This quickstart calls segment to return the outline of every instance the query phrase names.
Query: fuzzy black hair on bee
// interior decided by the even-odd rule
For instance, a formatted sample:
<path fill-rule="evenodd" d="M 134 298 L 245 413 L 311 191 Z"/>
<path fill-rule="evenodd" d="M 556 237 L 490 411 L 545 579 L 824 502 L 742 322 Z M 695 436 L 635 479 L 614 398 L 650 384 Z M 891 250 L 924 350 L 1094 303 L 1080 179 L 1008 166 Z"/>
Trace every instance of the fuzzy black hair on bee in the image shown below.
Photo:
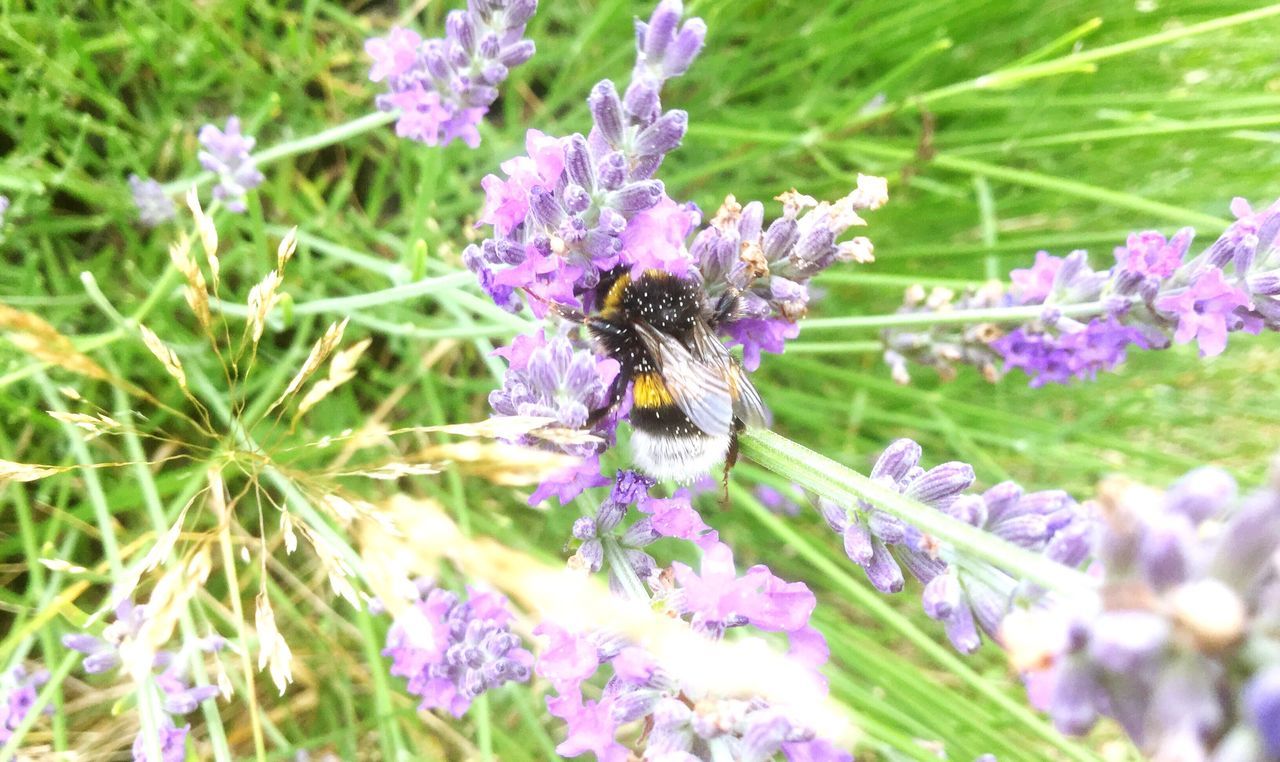
<path fill-rule="evenodd" d="M 619 403 L 629 384 L 632 388 L 631 439 L 635 467 L 651 476 L 687 484 L 706 474 L 717 463 L 726 462 L 726 475 L 737 455 L 737 434 L 746 426 L 762 426 L 765 420 L 762 401 L 739 364 L 715 335 L 715 327 L 736 313 L 739 297 L 729 292 L 712 304 L 699 281 L 649 269 L 634 279 L 625 268 L 607 274 L 596 292 L 601 295 L 598 312 L 589 316 L 573 310 L 555 309 L 562 317 L 584 324 L 601 350 L 620 363 L 620 371 L 611 388 L 605 405 L 593 412 L 591 421 L 599 420 Z"/>

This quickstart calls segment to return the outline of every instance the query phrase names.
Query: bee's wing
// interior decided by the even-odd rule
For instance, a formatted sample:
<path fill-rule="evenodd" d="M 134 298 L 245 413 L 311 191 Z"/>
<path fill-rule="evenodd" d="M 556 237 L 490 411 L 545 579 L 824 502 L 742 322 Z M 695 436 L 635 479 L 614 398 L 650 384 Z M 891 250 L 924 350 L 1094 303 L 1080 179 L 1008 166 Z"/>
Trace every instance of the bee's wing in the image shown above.
<path fill-rule="evenodd" d="M 699 321 L 694 326 L 691 343 L 695 354 L 708 364 L 716 364 L 720 366 L 730 388 L 734 416 L 750 427 L 762 427 L 766 425 L 766 417 L 763 402 L 744 370 L 706 323 Z"/>
<path fill-rule="evenodd" d="M 722 436 L 730 433 L 734 416 L 734 405 L 730 387 L 730 382 L 719 365 L 696 356 L 675 337 L 657 330 L 645 323 L 636 323 L 635 328 L 646 347 L 659 366 L 663 381 L 677 407 L 702 431 L 712 436 Z"/>

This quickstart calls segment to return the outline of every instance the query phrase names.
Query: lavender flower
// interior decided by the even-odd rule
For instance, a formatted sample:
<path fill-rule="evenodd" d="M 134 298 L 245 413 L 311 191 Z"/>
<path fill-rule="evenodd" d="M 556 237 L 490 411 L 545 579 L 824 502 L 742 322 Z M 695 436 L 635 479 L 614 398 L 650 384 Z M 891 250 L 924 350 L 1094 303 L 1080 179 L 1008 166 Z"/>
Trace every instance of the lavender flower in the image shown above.
<path fill-rule="evenodd" d="M 1116 264 L 1106 271 L 1092 271 L 1082 250 L 1061 258 L 1040 251 L 1031 269 L 1013 270 L 1008 294 L 986 287 L 981 299 L 932 299 L 922 309 L 918 290 L 909 291 L 905 311 L 919 312 L 1023 305 L 1044 307 L 1038 319 L 1015 325 L 938 326 L 923 330 L 891 330 L 884 332 L 885 357 L 898 381 L 907 381 L 906 362 L 934 365 L 947 375 L 956 361 L 978 366 L 989 380 L 996 380 L 995 361 L 1003 360 L 1004 370 L 1020 368 L 1030 376 L 1032 386 L 1093 378 L 1123 362 L 1128 348 L 1163 349 L 1174 343 L 1196 342 L 1203 357 L 1221 354 L 1230 333 L 1280 329 L 1280 257 L 1275 244 L 1280 227 L 1280 201 L 1256 212 L 1242 199 L 1234 200 L 1231 208 L 1238 218 L 1215 242 L 1193 258 L 1188 256 L 1194 232 L 1185 227 L 1168 239 L 1154 231 L 1134 233 L 1115 252 Z M 1062 315 L 1065 307 L 1096 304 L 1096 313 L 1079 321 Z"/>
<path fill-rule="evenodd" d="M 65 647 L 86 655 L 82 664 L 87 674 L 98 674 L 119 668 L 127 669 L 132 673 L 151 672 L 162 693 L 162 708 L 166 714 L 161 729 L 162 762 L 184 759 L 185 753 L 185 738 L 190 725 L 176 727 L 169 715 L 185 715 L 195 710 L 199 704 L 216 696 L 220 691 L 215 685 L 195 686 L 190 684 L 189 670 L 192 659 L 203 658 L 201 654 L 219 652 L 226 643 L 221 637 L 212 636 L 187 643 L 178 652 L 163 650 L 154 653 L 149 664 L 129 664 L 128 660 L 150 652 L 144 648 L 137 648 L 135 642 L 150 616 L 147 606 L 125 601 L 117 606 L 114 621 L 105 628 L 101 638 L 85 633 L 72 633 L 63 636 L 62 642 Z M 145 760 L 145 742 L 140 735 L 132 746 L 135 760 Z"/>
<path fill-rule="evenodd" d="M 645 517 L 635 522 L 623 532 L 619 530 L 630 506 L 642 500 L 647 500 L 647 490 L 655 484 L 653 480 L 634 471 L 622 470 L 617 473 L 611 493 L 600 505 L 594 516 L 584 516 L 573 524 L 572 535 L 582 543 L 569 562 L 570 567 L 582 569 L 592 574 L 603 567 L 606 542 L 617 543 L 633 573 L 641 579 L 648 578 L 657 568 L 656 560 L 642 549 L 661 536 L 652 529 L 650 518 Z M 609 587 L 616 592 L 621 592 L 623 588 L 616 569 L 609 569 Z"/>
<path fill-rule="evenodd" d="M 3 229 L 6 215 L 11 203 L 9 197 L 0 194 L 0 229 Z"/>
<path fill-rule="evenodd" d="M 506 599 L 497 593 L 468 589 L 466 601 L 447 590 L 436 588 L 400 612 L 389 631 L 383 655 L 393 658 L 391 674 L 408 679 L 408 691 L 422 698 L 421 709 L 441 708 L 460 718 L 478 695 L 512 681 L 522 682 L 528 679 L 533 661 L 531 654 L 522 647 L 520 638 L 510 631 L 511 616 Z"/>
<path fill-rule="evenodd" d="M 146 227 L 155 227 L 174 218 L 176 214 L 176 209 L 172 200 L 164 191 L 159 182 L 152 178 L 141 179 L 137 174 L 131 174 L 128 179 L 134 202 L 138 212 L 139 221 Z"/>
<path fill-rule="evenodd" d="M 624 639 L 604 633 L 573 633 L 545 621 L 534 632 L 550 639 L 535 668 L 558 692 L 546 702 L 550 713 L 566 722 L 566 739 L 556 748 L 559 754 L 572 758 L 590 752 L 599 760 L 622 762 L 632 753 L 617 739 L 628 736 L 623 727 L 642 722 L 649 728 L 638 756 L 648 759 L 708 760 L 718 758 L 767 761 L 780 752 L 792 760 L 852 760 L 850 754 L 815 736 L 802 719 L 758 697 L 720 696 L 682 681 L 680 675 L 669 673 L 650 653 Z M 706 637 L 721 638 L 726 628 L 748 626 L 787 634 L 793 656 L 804 666 L 795 677 L 813 681 L 816 690 L 825 685 L 816 671 L 828 656 L 823 638 L 808 622 L 816 599 L 804 584 L 783 582 L 762 565 L 738 577 L 729 547 L 714 541 L 705 544 L 700 572 L 678 563 L 670 567 L 675 587 L 666 599 L 673 613 Z M 610 674 L 598 699 L 587 699 L 582 686 L 596 674 L 606 669 Z M 690 521 L 663 524 L 683 534 Z M 667 511 L 662 507 L 654 509 L 654 516 Z"/>
<path fill-rule="evenodd" d="M 262 183 L 264 176 L 258 170 L 251 152 L 256 142 L 254 137 L 242 135 L 239 117 L 231 116 L 227 120 L 225 129 L 221 130 L 212 124 L 206 124 L 200 129 L 198 139 L 202 149 L 198 154 L 199 161 L 206 170 L 217 174 L 219 181 L 213 190 L 214 198 L 224 201 L 228 210 L 240 213 L 246 210 L 245 200 L 247 192 Z"/>
<path fill-rule="evenodd" d="M 943 623 L 955 649 L 969 654 L 981 645 L 980 631 L 997 639 L 1001 622 L 1019 600 L 1034 601 L 1042 591 L 1026 587 L 1001 569 L 970 559 L 957 565 L 954 551 L 933 537 L 861 500 L 849 508 L 820 497 L 816 504 L 831 528 L 842 536 L 847 556 L 864 569 L 871 584 L 883 593 L 901 592 L 905 583 L 904 567 L 924 585 L 922 601 L 926 615 Z M 914 440 L 900 439 L 891 444 L 878 458 L 870 474 L 871 478 L 940 512 L 1070 567 L 1078 566 L 1088 553 L 1093 519 L 1063 491 L 1027 493 L 1011 481 L 999 484 L 978 495 L 966 492 L 975 480 L 971 466 L 957 462 L 944 463 L 926 471 L 920 466 L 921 448 Z"/>
<path fill-rule="evenodd" d="M 1125 482 L 1108 482 L 1099 498 L 1104 520 L 1096 546 L 1103 583 L 1099 597 L 1062 603 L 1041 613 L 1044 635 L 1013 644 L 1014 662 L 1032 666 L 1038 695 L 1061 730 L 1075 734 L 1087 732 L 1100 716 L 1114 717 L 1141 749 L 1157 758 L 1273 759 L 1280 755 L 1277 718 L 1280 714 L 1280 646 L 1275 627 L 1280 618 L 1280 569 L 1274 562 L 1280 549 L 1280 479 L 1242 499 L 1236 496 L 1235 484 L 1223 471 L 1207 468 L 1191 472 L 1164 493 Z M 1026 658 L 1043 650 L 1048 657 Z"/>
<path fill-rule="evenodd" d="M 0 675 L 0 746 L 9 741 L 13 733 L 30 712 L 36 701 L 39 687 L 48 681 L 49 673 L 44 669 L 29 673 L 21 664 Z"/>
<path fill-rule="evenodd" d="M 160 762 L 181 762 L 186 759 L 186 739 L 190 729 L 190 725 L 175 726 L 171 718 L 165 715 L 158 729 L 161 755 Z M 139 734 L 135 740 L 131 750 L 135 762 L 155 762 L 149 759 L 143 734 Z"/>
<path fill-rule="evenodd" d="M 502 163 L 506 179 L 491 175 L 483 180 L 487 200 L 479 220 L 492 226 L 492 237 L 464 250 L 464 261 L 498 305 L 513 311 L 521 307 L 515 292 L 522 289 L 538 298 L 530 304 L 537 316 L 545 314 L 545 301 L 586 309 L 599 300 L 593 292 L 603 273 L 622 265 L 637 271 L 655 267 L 684 276 L 693 262 L 683 242 L 702 217 L 691 204 L 680 204 L 667 197 L 662 183 L 652 178 L 665 155 L 680 144 L 688 121 L 683 111 L 661 112 L 660 91 L 663 81 L 684 71 L 699 50 L 706 29 L 697 18 L 679 25 L 682 6 L 678 0 L 664 0 L 638 35 L 637 61 L 632 80 L 622 97 L 609 79 L 596 84 L 589 99 L 594 124 L 588 136 L 578 134 L 556 139 L 531 129 L 526 138 L 527 155 Z"/>
<path fill-rule="evenodd" d="M 690 251 L 712 297 L 729 289 L 743 293 L 742 314 L 722 327 L 732 344 L 743 345 L 745 367 L 753 371 L 759 365 L 761 351 L 781 352 L 785 341 L 798 335 L 798 322 L 807 312 L 810 296 L 808 285 L 811 278 L 838 261 L 872 262 L 872 244 L 865 236 L 837 242 L 850 227 L 866 225 L 857 211 L 877 209 L 888 200 L 884 179 L 860 174 L 854 191 L 834 203 L 818 202 L 793 190 L 778 197 L 783 204 L 783 216 L 763 229 L 763 205 L 755 201 L 742 206 L 730 195 L 707 227 L 697 234 Z"/>
<path fill-rule="evenodd" d="M 372 82 L 386 81 L 389 91 L 376 97 L 379 110 L 398 112 L 396 133 L 432 146 L 446 145 L 458 138 L 474 149 L 481 142 L 478 126 L 499 93 L 498 86 L 508 77 L 510 69 L 525 63 L 535 52 L 534 42 L 523 39 L 526 24 L 537 9 L 537 0 L 469 0 L 465 10 L 452 10 L 446 18 L 445 37 L 424 40 L 414 31 L 394 27 L 387 37 L 367 39 L 365 49 L 374 61 L 369 77 Z"/>

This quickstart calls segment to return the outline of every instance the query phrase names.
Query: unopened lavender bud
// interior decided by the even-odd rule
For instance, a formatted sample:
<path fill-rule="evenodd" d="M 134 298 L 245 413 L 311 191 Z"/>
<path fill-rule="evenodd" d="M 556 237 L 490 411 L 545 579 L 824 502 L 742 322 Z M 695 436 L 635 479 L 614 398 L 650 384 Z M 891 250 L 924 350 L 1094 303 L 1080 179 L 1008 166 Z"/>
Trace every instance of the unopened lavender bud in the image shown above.
<path fill-rule="evenodd" d="M 647 77 L 641 77 L 632 81 L 625 92 L 623 102 L 625 111 L 636 123 L 647 124 L 658 117 L 660 109 L 660 99 L 658 85 Z"/>
<path fill-rule="evenodd" d="M 901 591 L 905 583 L 901 569 L 883 544 L 875 541 L 872 545 L 872 554 L 870 560 L 864 567 L 865 572 L 871 584 L 880 591 L 886 593 L 896 593 Z M 846 552 L 848 552 L 848 540 L 849 534 L 846 530 Z"/>
<path fill-rule="evenodd" d="M 958 580 L 954 574 L 944 573 L 936 576 L 925 586 L 923 594 L 923 605 L 925 613 L 930 617 L 936 620 L 943 620 L 951 616 L 952 612 L 962 604 L 962 591 Z"/>
<path fill-rule="evenodd" d="M 1250 274 L 1247 280 L 1248 289 L 1251 293 L 1261 295 L 1272 296 L 1280 294 L 1280 271 L 1276 270 L 1266 272 Z"/>
<path fill-rule="evenodd" d="M 617 527 L 625 516 L 628 506 L 624 503 L 620 503 L 610 499 L 606 499 L 599 508 L 595 517 L 595 523 L 598 534 L 602 535 L 610 532 Z"/>
<path fill-rule="evenodd" d="M 613 193 L 610 198 L 611 205 L 623 214 L 628 216 L 653 207 L 661 198 L 663 194 L 663 185 L 660 181 L 648 180 L 630 184 Z"/>
<path fill-rule="evenodd" d="M 677 26 L 683 13 L 682 1 L 678 0 L 662 0 L 655 9 L 648 22 L 644 37 L 643 53 L 648 60 L 656 61 L 662 57 L 673 38 Z"/>
<path fill-rule="evenodd" d="M 635 141 L 635 151 L 641 155 L 658 155 L 665 154 L 678 147 L 686 132 L 688 123 L 688 113 L 682 110 L 672 110 L 667 112 L 641 131 Z"/>
<path fill-rule="evenodd" d="M 1005 540 L 1023 547 L 1032 547 L 1044 540 L 1048 530 L 1046 517 L 1038 514 L 1027 514 L 1008 519 L 999 523 L 992 527 L 993 533 Z"/>
<path fill-rule="evenodd" d="M 612 152 L 606 155 L 596 164 L 598 184 L 603 190 L 616 190 L 622 187 L 627 177 L 627 160 L 620 152 Z"/>
<path fill-rule="evenodd" d="M 1280 757 L 1280 665 L 1269 667 L 1255 676 L 1245 688 L 1244 698 L 1249 720 L 1258 732 L 1268 755 L 1272 757 Z"/>
<path fill-rule="evenodd" d="M 760 235 L 762 229 L 764 212 L 763 204 L 758 201 L 752 201 L 743 207 L 738 224 L 739 237 L 744 241 L 755 241 Z"/>
<path fill-rule="evenodd" d="M 814 226 L 798 240 L 790 258 L 800 267 L 807 265 L 819 265 L 831 256 L 834 244 L 835 234 L 828 228 L 824 226 Z"/>
<path fill-rule="evenodd" d="M 842 533 L 843 545 L 846 554 L 854 563 L 864 567 L 870 564 L 874 553 L 872 537 L 866 525 L 856 520 L 848 523 Z"/>
<path fill-rule="evenodd" d="M 1182 583 L 1188 578 L 1191 562 L 1191 553 L 1196 541 L 1195 531 L 1185 516 L 1167 516 L 1147 526 L 1140 539 L 1138 550 L 1138 562 L 1146 581 L 1158 590 L 1164 590 Z"/>
<path fill-rule="evenodd" d="M 537 0 L 511 0 L 507 4 L 506 19 L 508 28 L 525 24 L 535 14 L 537 7 Z"/>
<path fill-rule="evenodd" d="M 530 211 L 535 221 L 544 228 L 553 229 L 559 226 L 564 217 L 564 211 L 553 194 L 540 186 L 536 186 L 530 190 Z"/>
<path fill-rule="evenodd" d="M 616 146 L 623 140 L 623 126 L 622 104 L 615 87 L 611 81 L 606 79 L 596 84 L 587 100 L 596 127 L 609 145 Z"/>
<path fill-rule="evenodd" d="M 699 53 L 705 41 L 707 30 L 705 22 L 699 18 L 693 18 L 685 23 L 674 41 L 667 50 L 663 60 L 663 72 L 666 77 L 675 77 L 684 74 Z"/>
<path fill-rule="evenodd" d="M 909 470 L 917 465 L 922 453 L 921 447 L 911 439 L 904 438 L 895 441 L 886 448 L 877 460 L 870 473 L 871 478 L 876 479 L 887 477 L 895 482 L 901 480 Z"/>
<path fill-rule="evenodd" d="M 833 532 L 843 533 L 850 522 L 847 509 L 824 497 L 818 497 L 815 504 L 820 513 Z"/>
<path fill-rule="evenodd" d="M 1098 719 L 1096 700 L 1104 695 L 1102 689 L 1088 664 L 1081 661 L 1071 660 L 1059 668 L 1052 698 L 1050 713 L 1057 730 L 1070 735 L 1084 735 L 1095 725 Z"/>
<path fill-rule="evenodd" d="M 879 538 L 883 542 L 889 544 L 898 544 L 904 541 L 906 534 L 906 527 L 901 521 L 880 511 L 872 512 L 868 519 L 868 527 L 872 535 Z"/>
<path fill-rule="evenodd" d="M 590 208 L 592 201 L 591 195 L 582 187 L 575 183 L 571 183 L 564 189 L 563 198 L 564 207 L 570 214 L 575 215 L 580 214 Z"/>
<path fill-rule="evenodd" d="M 575 520 L 571 532 L 572 536 L 583 541 L 589 540 L 597 536 L 596 525 L 596 520 L 586 515 Z"/>
<path fill-rule="evenodd" d="M 484 81 L 491 85 L 495 85 L 506 79 L 509 73 L 508 67 L 496 61 L 490 61 L 484 65 L 481 71 L 481 76 Z"/>
<path fill-rule="evenodd" d="M 500 63 L 510 68 L 513 68 L 526 62 L 533 56 L 536 51 L 536 47 L 535 43 L 529 40 L 522 40 L 503 48 L 498 59 Z"/>
<path fill-rule="evenodd" d="M 648 579 L 657 568 L 656 560 L 648 554 L 642 551 L 633 549 L 625 549 L 624 554 L 628 563 L 636 574 L 642 579 Z"/>
<path fill-rule="evenodd" d="M 571 558 L 569 562 L 570 568 L 585 570 L 590 573 L 594 573 L 600 570 L 603 564 L 603 547 L 599 539 L 592 538 L 583 543 Z"/>
<path fill-rule="evenodd" d="M 1199 523 L 1219 513 L 1234 500 L 1236 493 L 1236 485 L 1234 479 L 1226 472 L 1219 468 L 1206 466 L 1194 470 L 1181 477 L 1166 493 L 1166 506 L 1168 510 L 1186 515 L 1194 523 Z"/>
<path fill-rule="evenodd" d="M 969 464 L 953 461 L 936 466 L 911 483 L 904 492 L 905 495 L 927 504 L 933 504 L 955 495 L 971 486 L 975 479 L 973 468 Z"/>
<path fill-rule="evenodd" d="M 651 518 L 647 517 L 632 524 L 623 535 L 621 539 L 622 544 L 634 548 L 645 547 L 658 539 L 662 536 L 654 529 Z"/>
<path fill-rule="evenodd" d="M 962 495 L 946 507 L 946 513 L 954 518 L 974 526 L 984 526 L 987 522 L 988 513 L 986 504 L 980 496 L 974 495 Z"/>
<path fill-rule="evenodd" d="M 1081 521 L 1055 533 L 1046 546 L 1044 552 L 1046 558 L 1069 567 L 1077 567 L 1092 553 L 1092 544 L 1095 526 L 1092 522 Z"/>
<path fill-rule="evenodd" d="M 476 50 L 476 43 L 475 28 L 468 13 L 460 10 L 449 11 L 446 17 L 446 34 L 454 42 L 461 46 L 464 51 L 470 53 Z"/>
<path fill-rule="evenodd" d="M 766 260 L 771 263 L 776 262 L 787 257 L 791 249 L 795 246 L 799 236 L 798 225 L 795 219 L 784 217 L 776 220 L 771 224 L 764 235 L 762 247 Z"/>

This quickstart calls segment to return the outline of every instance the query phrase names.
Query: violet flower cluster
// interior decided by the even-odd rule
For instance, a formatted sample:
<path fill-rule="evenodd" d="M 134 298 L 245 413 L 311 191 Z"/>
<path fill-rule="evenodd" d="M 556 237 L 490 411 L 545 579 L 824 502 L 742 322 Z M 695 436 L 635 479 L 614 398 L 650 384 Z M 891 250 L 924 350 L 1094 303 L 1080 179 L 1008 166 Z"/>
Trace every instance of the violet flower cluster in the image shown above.
<path fill-rule="evenodd" d="M 981 645 L 981 632 L 998 641 L 1001 622 L 1016 604 L 1034 603 L 1042 592 L 1028 587 L 998 567 L 965 557 L 962 564 L 955 551 L 941 541 L 861 500 L 854 505 L 841 505 L 821 496 L 816 504 L 832 530 L 842 536 L 846 555 L 863 569 L 872 585 L 885 594 L 900 592 L 906 583 L 903 568 L 923 584 L 923 609 L 928 616 L 943 623 L 950 643 L 959 651 L 970 654 Z M 1094 519 L 1063 491 L 1027 492 L 1013 482 L 1002 482 L 979 494 L 968 492 L 975 478 L 971 465 L 951 461 L 926 470 L 920 466 L 921 447 L 909 438 L 893 442 L 880 456 L 869 474 L 873 480 L 929 507 L 1071 568 L 1083 563 L 1089 552 Z"/>
<path fill-rule="evenodd" d="M 617 473 L 611 492 L 597 509 L 594 515 L 580 517 L 573 525 L 571 536 L 581 544 L 569 561 L 569 566 L 590 573 L 598 572 L 604 565 L 606 543 L 616 543 L 634 576 L 640 579 L 648 579 L 657 568 L 656 560 L 643 549 L 660 537 L 648 517 L 636 521 L 623 530 L 621 525 L 631 506 L 643 501 L 647 506 L 653 499 L 648 496 L 648 490 L 655 484 L 654 480 L 634 471 L 622 470 Z M 621 595 L 624 590 L 618 571 L 610 566 L 608 577 L 610 590 Z"/>
<path fill-rule="evenodd" d="M 790 760 L 852 760 L 852 756 L 827 740 L 816 737 L 801 717 L 760 697 L 716 695 L 663 668 L 651 653 L 620 637 L 602 632 L 571 632 L 545 621 L 534 632 L 550 639 L 535 668 L 558 692 L 546 702 L 550 713 L 566 722 L 566 737 L 556 750 L 568 758 L 592 752 L 600 762 L 619 762 L 639 756 L 647 760 L 770 760 L 780 753 Z M 815 690 L 825 693 L 825 682 L 818 671 L 829 657 L 825 640 L 809 621 L 817 600 L 805 584 L 785 582 L 761 564 L 738 575 L 731 550 L 702 520 L 684 495 L 668 499 L 640 498 L 645 518 L 634 524 L 653 538 L 676 537 L 694 542 L 703 552 L 699 569 L 676 562 L 664 571 L 653 569 L 647 577 L 656 594 L 654 603 L 704 637 L 720 640 L 729 629 L 746 628 L 785 635 L 798 670 L 795 680 L 810 682 Z M 630 736 L 625 728 L 641 724 L 649 730 L 641 736 L 643 748 L 629 749 L 619 740 Z M 605 676 L 602 692 L 586 691 L 584 685 L 598 675 Z"/>
<path fill-rule="evenodd" d="M 0 745 L 8 742 L 13 733 L 28 715 L 35 704 L 40 686 L 48 681 L 49 673 L 43 669 L 31 672 L 20 664 L 0 675 Z"/>
<path fill-rule="evenodd" d="M 743 295 L 740 313 L 720 327 L 734 345 L 742 345 L 744 366 L 749 370 L 758 369 L 761 351 L 782 353 L 785 341 L 799 335 L 799 320 L 806 315 L 810 299 L 809 282 L 811 278 L 837 262 L 867 263 L 873 260 L 873 246 L 868 238 L 859 236 L 843 241 L 838 240 L 852 227 L 867 225 L 858 212 L 877 209 L 887 201 L 887 184 L 883 178 L 859 174 L 855 191 L 834 202 L 821 202 L 792 190 L 777 197 L 783 204 L 783 216 L 764 227 L 764 206 L 757 200 L 742 206 L 730 195 L 707 226 L 696 235 L 690 250 L 709 295 L 715 297 L 729 288 Z"/>
<path fill-rule="evenodd" d="M 681 243 L 701 218 L 694 207 L 668 199 L 661 181 L 652 179 L 665 155 L 680 144 L 687 126 L 687 113 L 677 110 L 663 112 L 659 93 L 666 80 L 684 73 L 701 48 L 706 29 L 699 18 L 680 23 L 683 5 L 677 0 L 663 0 L 647 24 L 637 24 L 637 60 L 630 83 L 621 97 L 612 81 L 603 80 L 594 87 L 588 101 L 594 122 L 589 134 L 557 138 L 530 129 L 526 139 L 527 154 L 501 164 L 506 180 L 490 174 L 483 181 L 487 200 L 478 220 L 493 227 L 491 238 L 465 249 L 464 260 L 497 304 L 514 312 L 522 306 L 516 291 L 522 289 L 542 300 L 589 310 L 593 291 L 602 274 L 622 264 L 640 270 L 653 267 L 684 275 L 690 260 Z M 538 300 L 530 305 L 540 317 L 547 308 Z"/>
<path fill-rule="evenodd" d="M 265 177 L 258 169 L 251 152 L 256 143 L 256 138 L 242 134 L 239 116 L 230 116 L 223 130 L 212 124 L 206 124 L 199 130 L 198 139 L 202 150 L 198 154 L 199 163 L 207 170 L 216 174 L 219 181 L 213 191 L 214 198 L 222 201 L 228 210 L 239 213 L 245 212 L 247 192 L 261 184 Z"/>
<path fill-rule="evenodd" d="M 155 652 L 150 664 L 132 664 L 127 662 L 148 651 L 133 646 L 135 641 L 150 615 L 146 605 L 137 605 L 125 600 L 116 608 L 114 621 L 104 629 L 102 638 L 82 632 L 63 636 L 62 642 L 65 647 L 84 654 L 83 667 L 87 674 L 98 674 L 122 668 L 133 674 L 151 673 L 162 694 L 162 708 L 165 714 L 160 725 L 162 762 L 179 762 L 185 758 L 185 740 L 190 728 L 190 724 L 176 725 L 173 717 L 189 714 L 202 702 L 219 694 L 219 687 L 210 685 L 196 686 L 191 684 L 189 675 L 191 660 L 221 650 L 226 643 L 220 637 L 212 636 L 187 644 L 178 652 L 163 650 Z M 145 739 L 140 734 L 133 746 L 133 758 L 140 762 L 147 760 Z"/>
<path fill-rule="evenodd" d="M 159 182 L 149 177 L 144 179 L 135 174 L 131 174 L 128 180 L 134 204 L 137 210 L 139 220 L 145 227 L 156 227 L 176 217 L 176 207 Z"/>
<path fill-rule="evenodd" d="M 948 312 L 985 307 L 1042 306 L 1038 318 L 1015 326 L 993 322 L 960 327 L 940 325 L 922 330 L 893 328 L 884 333 L 885 359 L 899 381 L 907 380 L 907 362 L 935 366 L 948 376 L 956 363 L 974 364 L 992 381 L 999 375 L 995 365 L 1024 370 L 1034 386 L 1091 378 L 1122 363 L 1129 348 L 1161 349 L 1194 341 L 1205 358 L 1224 351 L 1229 333 L 1280 329 L 1280 252 L 1275 245 L 1280 226 L 1280 200 L 1257 212 L 1241 197 L 1230 204 L 1237 220 L 1213 243 L 1195 256 L 1188 256 L 1195 231 L 1185 227 L 1168 239 L 1156 231 L 1137 232 L 1115 251 L 1115 264 L 1107 270 L 1092 271 L 1082 250 L 1060 258 L 1041 251 L 1030 269 L 1013 270 L 1008 293 L 987 286 L 954 302 L 946 295 L 921 300 L 919 290 L 910 291 L 902 312 Z"/>
<path fill-rule="evenodd" d="M 528 681 L 533 657 L 522 645 L 519 637 L 510 631 L 511 613 L 506 599 L 499 594 L 469 588 L 465 600 L 445 589 L 426 586 L 420 598 L 399 612 L 387 635 L 387 643 L 382 655 L 392 657 L 391 675 L 407 678 L 409 691 L 421 698 L 420 709 L 444 709 L 461 718 L 476 697 L 508 682 Z"/>
<path fill-rule="evenodd" d="M 527 62 L 535 52 L 534 42 L 524 39 L 525 26 L 537 9 L 537 0 L 468 0 L 466 9 L 449 11 L 444 38 L 424 39 L 412 30 L 396 27 L 385 37 L 366 40 L 365 49 L 374 62 L 368 78 L 373 82 L 387 82 L 388 91 L 376 97 L 379 110 L 397 113 L 396 134 L 433 146 L 446 145 L 458 138 L 473 149 L 480 144 L 479 124 L 499 95 L 498 86 L 508 77 L 510 69 Z"/>
<path fill-rule="evenodd" d="M 1013 662 L 1027 671 L 1032 702 L 1047 710 L 1062 731 L 1078 735 L 1089 731 L 1101 716 L 1115 718 L 1138 747 L 1156 759 L 1210 759 L 1225 762 L 1263 762 L 1280 759 L 1280 462 L 1266 485 L 1248 495 L 1238 496 L 1235 480 L 1218 468 L 1201 468 L 1190 472 L 1164 493 L 1127 482 L 1112 482 L 1102 491 L 1097 550 L 1100 595 L 1061 603 L 1008 626 Z"/>
<path fill-rule="evenodd" d="M 884 179 L 859 175 L 857 189 L 838 202 L 822 203 L 793 191 L 782 195 L 783 216 L 766 226 L 761 202 L 741 206 L 730 196 L 709 225 L 686 244 L 703 218 L 696 206 L 671 199 L 656 174 L 665 156 L 681 144 L 689 118 L 683 110 L 663 110 L 660 94 L 664 83 L 688 70 L 704 43 L 707 26 L 698 18 L 683 20 L 681 0 L 661 0 L 647 22 L 637 22 L 636 61 L 630 82 L 621 92 L 609 79 L 598 82 L 587 99 L 593 121 L 589 134 L 559 138 L 530 129 L 526 137 L 526 154 L 501 164 L 505 179 L 491 174 L 483 180 L 486 200 L 478 221 L 490 227 L 490 237 L 465 249 L 463 260 L 495 303 L 512 312 L 523 308 L 522 290 L 536 316 L 545 317 L 552 303 L 568 309 L 591 311 L 603 300 L 597 289 L 603 275 L 622 267 L 634 274 L 653 269 L 701 281 L 711 299 L 731 288 L 741 294 L 742 311 L 720 326 L 729 344 L 742 344 L 746 368 L 756 369 L 762 351 L 781 352 L 785 339 L 795 337 L 809 301 L 809 279 L 836 261 L 869 261 L 872 247 L 867 238 L 839 239 L 851 227 L 866 224 L 857 211 L 878 208 L 887 198 Z M 583 427 L 583 412 L 597 409 L 600 387 L 585 371 L 594 352 L 583 337 L 571 333 L 551 341 L 572 346 L 577 384 L 561 373 L 529 372 L 524 362 L 529 347 L 545 340 L 540 332 L 521 338 L 506 352 L 513 363 L 501 391 L 490 398 L 496 415 L 509 415 L 517 409 L 541 410 L 564 426 Z M 580 445 L 566 450 L 584 460 L 545 483 L 532 498 L 535 503 L 555 494 L 563 504 L 587 488 L 609 482 L 600 475 L 596 457 L 611 442 L 616 421 L 627 413 L 625 400 L 620 410 L 591 424 L 602 443 L 587 453 Z M 600 362 L 595 367 L 604 389 L 616 371 Z"/>

